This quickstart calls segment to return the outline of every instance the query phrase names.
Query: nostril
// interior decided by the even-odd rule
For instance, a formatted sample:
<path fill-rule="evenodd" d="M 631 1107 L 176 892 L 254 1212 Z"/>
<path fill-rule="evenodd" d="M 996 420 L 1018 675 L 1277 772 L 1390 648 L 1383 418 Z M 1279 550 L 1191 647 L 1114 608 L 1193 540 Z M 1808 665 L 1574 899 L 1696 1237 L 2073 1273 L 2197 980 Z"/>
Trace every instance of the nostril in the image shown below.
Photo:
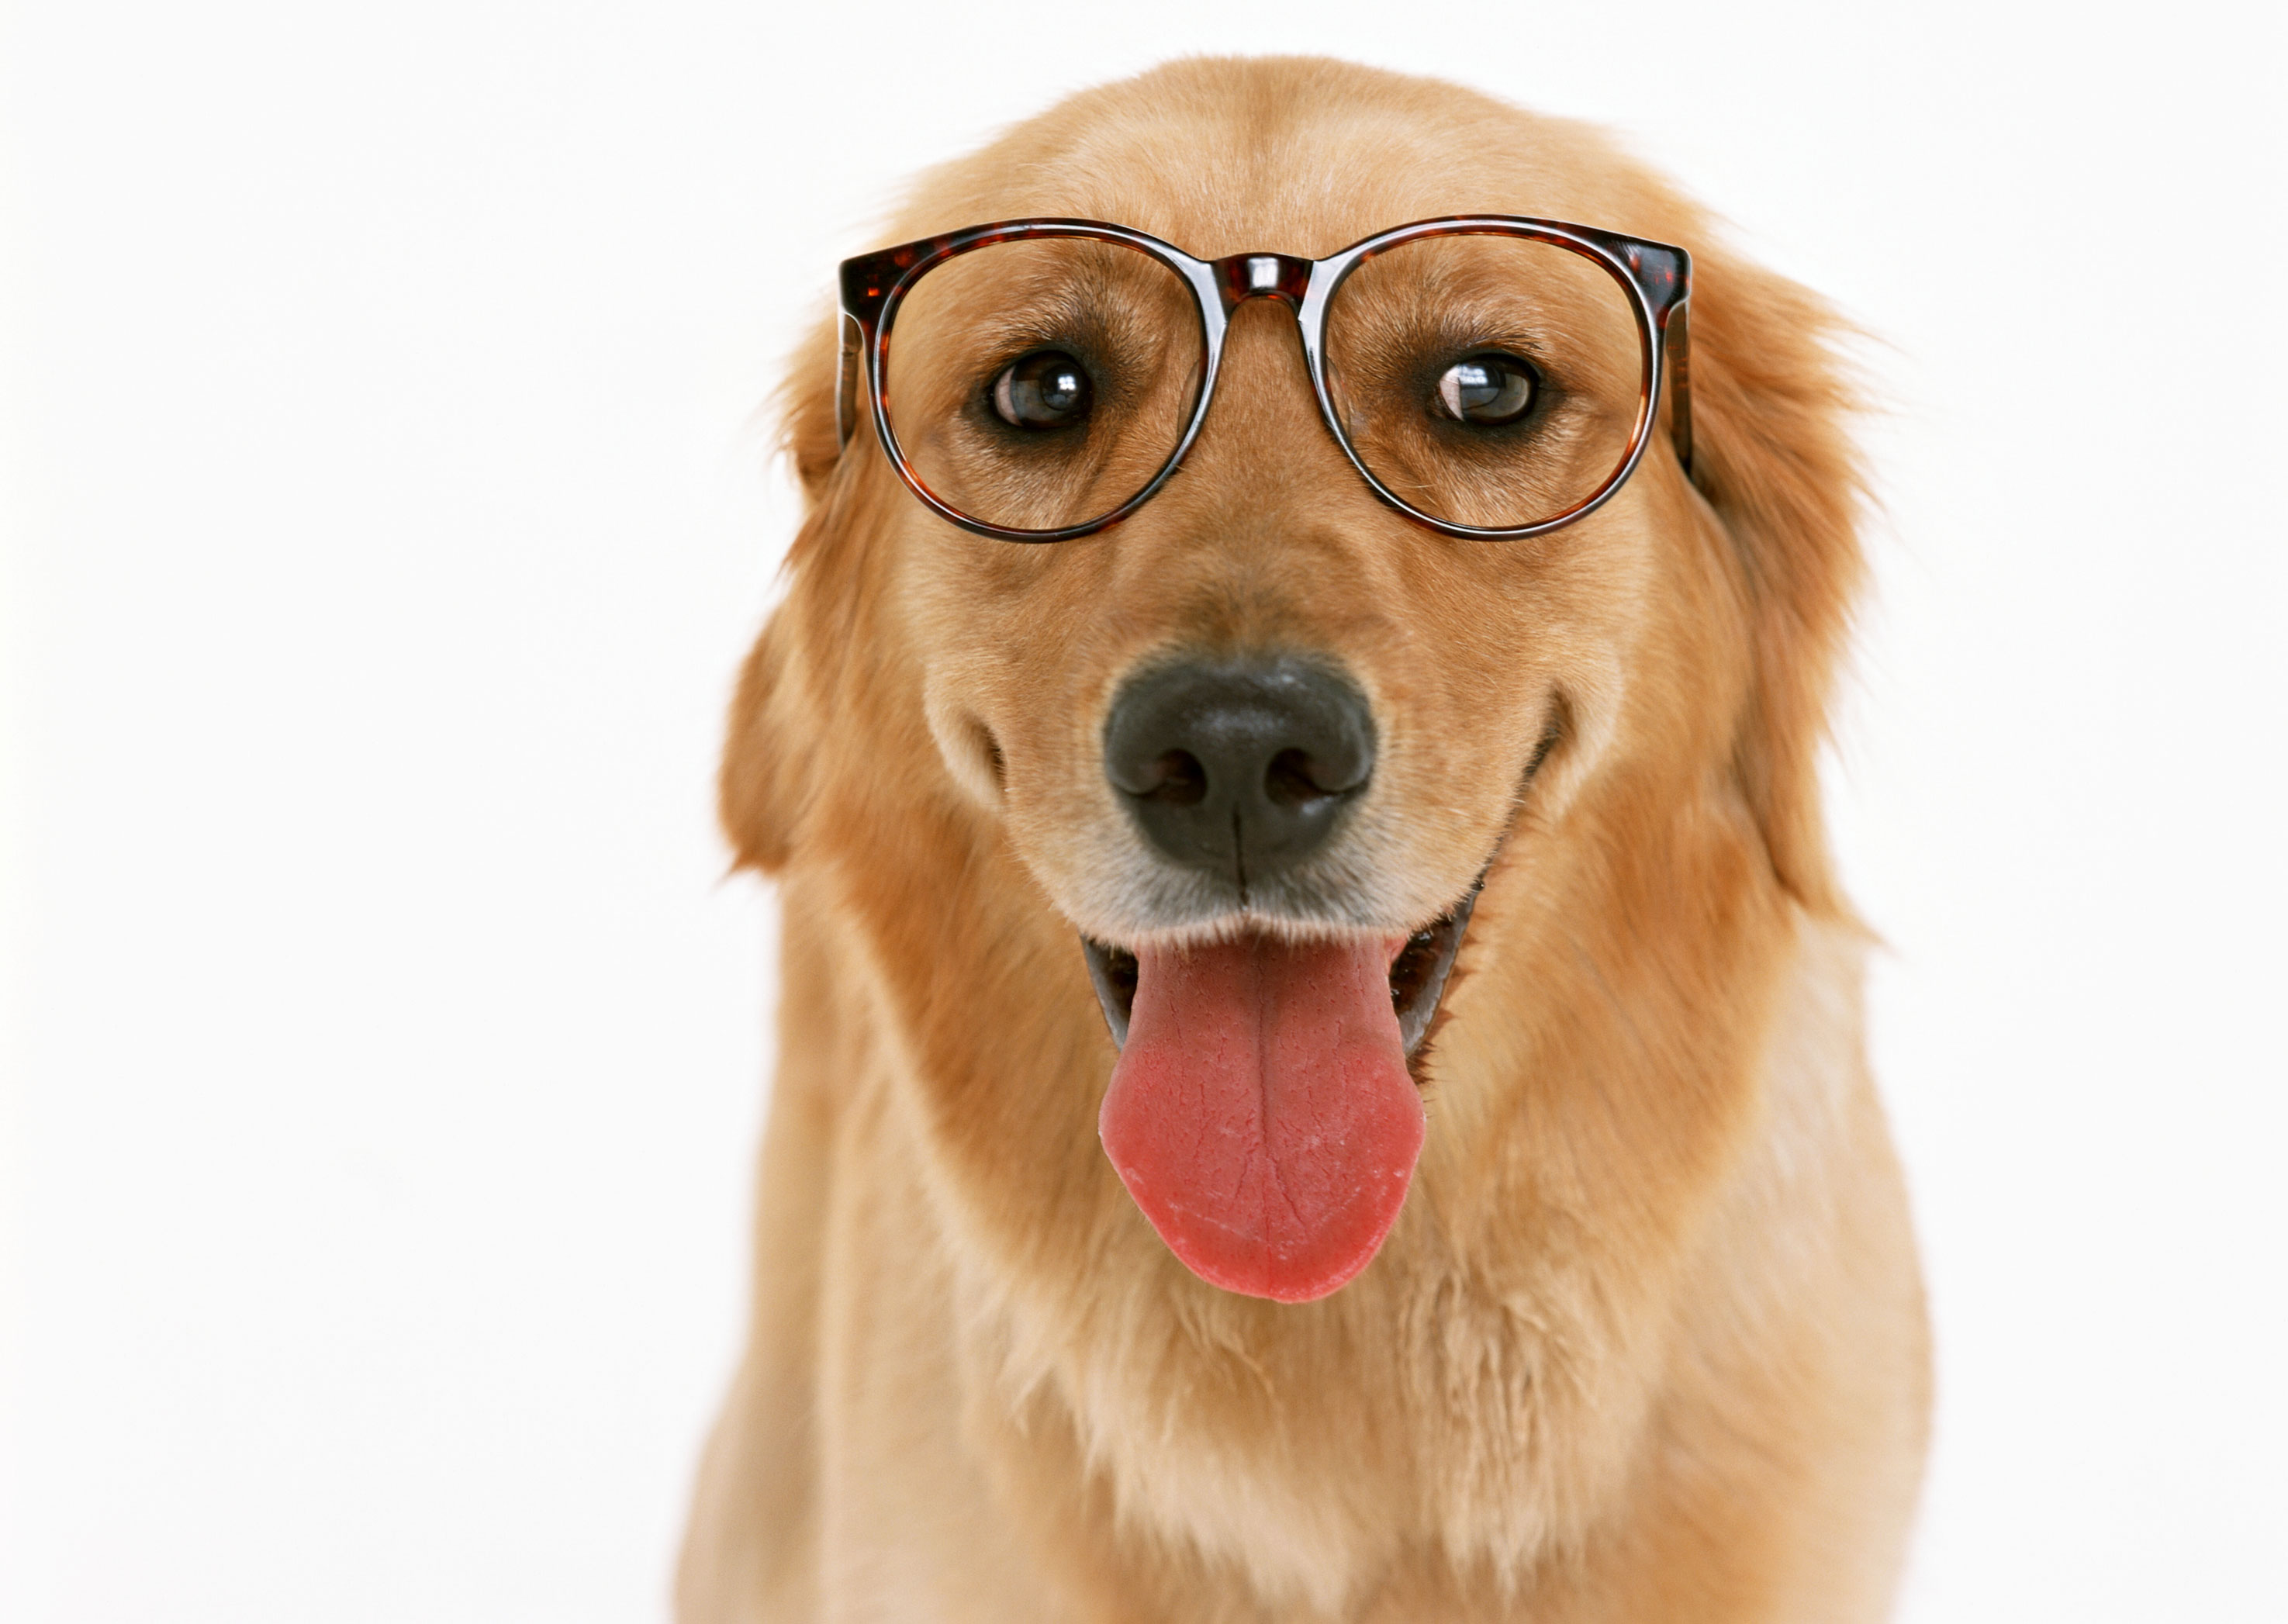
<path fill-rule="evenodd" d="M 1141 794 L 1178 807 L 1197 805 L 1208 794 L 1208 777 L 1205 768 L 1195 755 L 1186 749 L 1172 749 L 1162 754 L 1154 764 L 1156 780 Z"/>
<path fill-rule="evenodd" d="M 1276 805 L 1291 807 L 1302 805 L 1340 791 L 1319 782 L 1312 757 L 1304 751 L 1291 748 L 1275 753 L 1266 770 L 1265 788 L 1268 798 Z"/>

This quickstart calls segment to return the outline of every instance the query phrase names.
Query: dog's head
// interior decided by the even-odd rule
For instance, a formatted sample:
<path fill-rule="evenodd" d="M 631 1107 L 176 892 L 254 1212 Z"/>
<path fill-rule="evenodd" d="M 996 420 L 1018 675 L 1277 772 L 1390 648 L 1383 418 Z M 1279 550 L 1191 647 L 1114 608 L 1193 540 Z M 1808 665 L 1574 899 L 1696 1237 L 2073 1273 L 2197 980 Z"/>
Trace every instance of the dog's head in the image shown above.
<path fill-rule="evenodd" d="M 813 867 L 852 917 L 954 1164 L 987 1184 L 1032 1176 L 1065 1190 L 1113 1055 L 1092 1004 L 1092 978 L 1122 1052 L 1100 1129 L 1138 1203 L 1194 1271 L 1225 1287 L 1291 1301 L 1332 1291 L 1367 1263 L 1400 1207 L 1424 1132 L 1417 1085 L 1431 1071 L 1455 1094 L 1455 1121 L 1498 1121 L 1518 1072 L 1568 1042 L 1578 1001 L 1629 940 L 1679 986 L 1734 972 L 1696 955 L 1752 959 L 1737 922 L 1785 903 L 1833 910 L 1811 776 L 1824 690 L 1855 576 L 1853 471 L 1817 305 L 1710 245 L 1703 218 L 1593 134 L 1443 85 L 1314 61 L 1192 61 L 1076 99 L 923 181 L 894 239 L 1035 216 L 1113 220 L 1210 258 L 1254 251 L 1318 258 L 1400 223 L 1469 212 L 1575 221 L 1690 249 L 1696 465 L 1688 474 L 1664 427 L 1609 502 L 1560 529 L 1503 543 L 1438 534 L 1378 499 L 1323 420 L 1288 308 L 1262 298 L 1234 305 L 1211 407 L 1178 475 L 1115 528 L 1030 546 L 966 533 L 917 499 L 870 428 L 837 414 L 837 335 L 826 328 L 802 353 L 790 390 L 790 444 L 811 503 L 788 599 L 756 651 L 736 706 L 723 788 L 726 824 L 744 860 Z M 1153 315 L 1117 275 L 948 274 L 900 318 L 899 345 L 984 358 L 970 368 L 910 366 L 901 438 L 933 482 L 1025 508 L 1047 438 L 1082 408 L 1125 409 L 1086 359 Z M 1486 351 L 1465 289 L 1431 274 L 1386 283 L 1388 306 L 1454 351 L 1408 386 L 1434 416 L 1453 364 Z M 1597 373 L 1633 379 L 1635 334 L 1593 336 L 1574 322 L 1581 354 L 1527 384 L 1586 404 Z M 1474 899 L 1475 931 L 1438 1007 Z"/>

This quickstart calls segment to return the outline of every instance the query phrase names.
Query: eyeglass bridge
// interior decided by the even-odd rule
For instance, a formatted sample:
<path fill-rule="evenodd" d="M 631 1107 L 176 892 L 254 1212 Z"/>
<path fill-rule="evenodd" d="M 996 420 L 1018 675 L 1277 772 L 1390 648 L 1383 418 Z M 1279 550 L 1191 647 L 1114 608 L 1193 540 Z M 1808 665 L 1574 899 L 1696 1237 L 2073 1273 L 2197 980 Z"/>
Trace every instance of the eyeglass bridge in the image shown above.
<path fill-rule="evenodd" d="M 1265 297 L 1278 298 L 1299 309 L 1311 280 L 1314 261 L 1298 257 L 1270 253 L 1242 253 L 1211 261 L 1226 316 L 1240 304 L 1251 298 Z"/>

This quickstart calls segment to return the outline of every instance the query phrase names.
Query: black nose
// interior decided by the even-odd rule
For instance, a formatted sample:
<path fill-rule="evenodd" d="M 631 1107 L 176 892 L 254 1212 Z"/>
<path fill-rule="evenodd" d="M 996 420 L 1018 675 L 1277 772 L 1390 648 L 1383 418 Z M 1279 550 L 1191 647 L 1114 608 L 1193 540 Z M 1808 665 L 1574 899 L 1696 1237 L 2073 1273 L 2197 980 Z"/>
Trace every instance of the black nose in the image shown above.
<path fill-rule="evenodd" d="M 1241 889 L 1298 863 L 1325 841 L 1347 805 L 1365 789 L 1373 768 L 1376 733 L 1366 700 L 1345 677 L 1325 666 L 1297 658 L 1257 656 L 1161 666 L 1132 677 L 1117 693 L 1107 719 L 1104 741 L 1106 775 L 1150 840 L 1179 862 L 1234 879 Z"/>

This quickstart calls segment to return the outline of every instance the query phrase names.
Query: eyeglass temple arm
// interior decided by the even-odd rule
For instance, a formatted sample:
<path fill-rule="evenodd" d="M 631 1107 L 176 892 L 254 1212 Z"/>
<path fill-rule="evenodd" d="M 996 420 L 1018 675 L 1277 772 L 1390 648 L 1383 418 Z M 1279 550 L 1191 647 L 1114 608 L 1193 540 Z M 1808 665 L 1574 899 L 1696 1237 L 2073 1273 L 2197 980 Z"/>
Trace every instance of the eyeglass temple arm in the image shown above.
<path fill-rule="evenodd" d="M 1680 299 L 1667 314 L 1662 325 L 1664 351 L 1670 370 L 1671 435 L 1675 452 L 1688 479 L 1694 472 L 1694 450 L 1689 387 L 1688 304 Z"/>
<path fill-rule="evenodd" d="M 1691 256 L 1686 250 L 1638 239 L 1609 238 L 1606 244 L 1625 262 L 1652 314 L 1659 351 L 1668 368 L 1672 438 L 1675 451 L 1688 478 L 1693 471 L 1693 442 L 1689 392 L 1688 304 L 1692 277 Z"/>
<path fill-rule="evenodd" d="M 862 376 L 864 363 L 864 335 L 857 321 L 845 311 L 838 317 L 838 340 L 834 404 L 838 434 L 838 454 L 848 447 L 867 400 Z"/>
<path fill-rule="evenodd" d="M 866 377 L 867 353 L 892 284 L 914 258 L 915 244 L 847 259 L 840 267 L 840 297 L 838 324 L 839 341 L 835 405 L 840 448 L 846 448 L 866 411 L 870 398 Z"/>

